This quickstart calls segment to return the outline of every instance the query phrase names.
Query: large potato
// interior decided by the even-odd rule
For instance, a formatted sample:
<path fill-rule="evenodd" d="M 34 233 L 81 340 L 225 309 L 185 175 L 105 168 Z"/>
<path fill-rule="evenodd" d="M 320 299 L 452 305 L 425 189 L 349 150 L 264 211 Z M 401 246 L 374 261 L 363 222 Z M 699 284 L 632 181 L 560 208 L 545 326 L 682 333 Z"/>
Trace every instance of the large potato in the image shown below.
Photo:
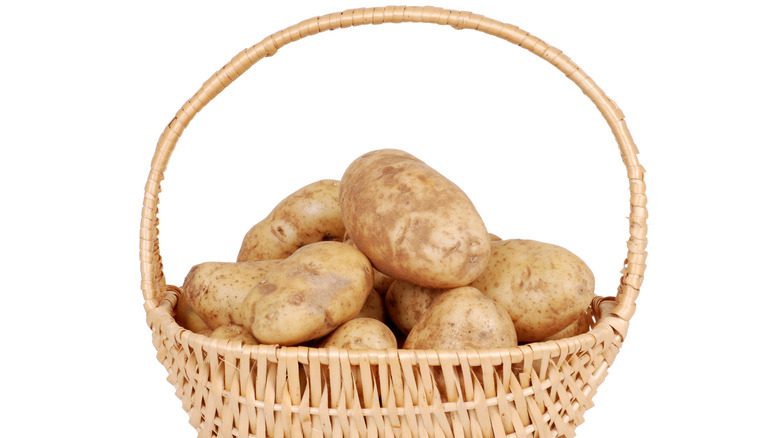
<path fill-rule="evenodd" d="M 392 149 L 383 149 L 364 154 L 349 165 L 341 179 L 340 204 L 345 228 L 358 249 L 367 255 L 377 270 L 391 277 L 428 287 L 447 288 L 467 285 L 480 275 L 487 263 L 490 252 L 489 236 L 484 223 L 468 196 L 455 184 L 417 158 L 403 151 Z"/>
<path fill-rule="evenodd" d="M 237 257 L 237 261 L 276 259 L 286 258 L 302 246 L 321 241 L 335 240 L 339 241 L 343 238 L 345 231 L 341 216 L 338 199 L 340 186 L 338 180 L 320 180 L 302 188 L 287 197 L 276 206 L 267 217 L 252 227 L 246 234 Z"/>
<path fill-rule="evenodd" d="M 412 328 L 421 318 L 431 305 L 435 298 L 448 289 L 438 289 L 421 286 L 401 280 L 397 280 L 392 283 L 385 296 L 385 308 L 390 319 L 397 328 L 403 333 L 408 335 Z"/>
<path fill-rule="evenodd" d="M 182 288 L 183 295 L 182 306 L 188 305 L 197 316 L 209 327 L 213 329 L 227 324 L 241 324 L 239 312 L 240 306 L 251 289 L 262 280 L 266 273 L 280 262 L 279 260 L 265 260 L 246 262 L 205 262 L 192 267 L 185 279 Z M 183 317 L 187 316 L 186 307 L 182 307 Z"/>
<path fill-rule="evenodd" d="M 417 324 L 412 329 L 403 345 L 404 349 L 448 349 L 452 350 L 502 348 L 517 346 L 517 338 L 511 318 L 505 309 L 473 287 L 465 286 L 446 291 L 436 298 Z"/>
<path fill-rule="evenodd" d="M 380 350 L 397 348 L 397 341 L 394 334 L 390 328 L 383 323 L 373 318 L 356 318 L 344 323 L 331 333 L 325 337 L 320 345 L 321 348 L 333 347 L 349 349 L 375 349 Z"/>
<path fill-rule="evenodd" d="M 372 289 L 373 279 L 373 269 L 369 261 L 360 251 L 346 244 L 332 241 L 326 241 L 306 245 L 281 262 L 264 276 L 263 281 L 252 289 L 242 304 L 241 310 L 243 323 L 262 344 L 294 345 L 324 336 L 359 313 Z"/>
<path fill-rule="evenodd" d="M 588 307 L 594 295 L 595 280 L 592 272 L 583 260 L 564 248 L 556 245 L 531 240 L 512 239 L 492 242 L 492 251 L 488 265 L 483 274 L 471 284 L 506 308 L 513 320 L 519 342 L 531 342 L 541 340 L 562 330 L 574 322 Z"/>

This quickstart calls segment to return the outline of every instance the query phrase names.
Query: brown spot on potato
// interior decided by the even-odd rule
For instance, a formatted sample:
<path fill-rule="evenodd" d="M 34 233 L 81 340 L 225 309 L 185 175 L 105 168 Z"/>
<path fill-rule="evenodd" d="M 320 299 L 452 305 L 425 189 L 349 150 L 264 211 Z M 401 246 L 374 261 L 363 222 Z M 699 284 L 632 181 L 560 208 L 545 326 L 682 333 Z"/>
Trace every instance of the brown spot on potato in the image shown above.
<path fill-rule="evenodd" d="M 278 288 L 275 284 L 265 283 L 258 287 L 258 290 L 263 294 L 269 294 L 273 292 Z"/>
<path fill-rule="evenodd" d="M 291 294 L 289 299 L 288 300 L 289 303 L 295 306 L 300 306 L 305 300 L 305 294 L 301 292 L 296 292 L 292 294 Z"/>
<path fill-rule="evenodd" d="M 456 244 L 447 250 L 444 256 L 445 257 L 449 257 L 459 249 L 461 245 L 461 241 L 459 239 Z M 470 258 L 470 262 L 472 262 L 473 264 L 473 262 Z"/>

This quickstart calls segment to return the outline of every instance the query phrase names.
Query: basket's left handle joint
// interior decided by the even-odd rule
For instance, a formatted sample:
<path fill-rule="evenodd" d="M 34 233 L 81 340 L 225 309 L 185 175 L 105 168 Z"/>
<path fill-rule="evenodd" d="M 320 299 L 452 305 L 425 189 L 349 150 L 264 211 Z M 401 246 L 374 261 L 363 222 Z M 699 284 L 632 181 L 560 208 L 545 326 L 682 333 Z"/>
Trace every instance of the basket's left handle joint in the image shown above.
<path fill-rule="evenodd" d="M 166 294 L 160 299 L 155 307 L 147 312 L 146 322 L 151 329 L 153 321 L 164 315 L 171 317 L 174 315 L 174 306 L 182 292 L 180 288 L 174 285 L 166 285 Z"/>

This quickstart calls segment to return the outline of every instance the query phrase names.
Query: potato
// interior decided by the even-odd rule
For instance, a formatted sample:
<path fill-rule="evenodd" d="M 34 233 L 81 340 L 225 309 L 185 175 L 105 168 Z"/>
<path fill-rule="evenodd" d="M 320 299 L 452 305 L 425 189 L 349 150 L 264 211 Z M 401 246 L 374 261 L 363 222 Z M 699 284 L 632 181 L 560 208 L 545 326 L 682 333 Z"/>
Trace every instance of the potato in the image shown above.
<path fill-rule="evenodd" d="M 531 342 L 541 340 L 558 332 L 574 322 L 588 307 L 594 295 L 595 281 L 593 274 L 584 261 L 566 249 L 556 245 L 529 240 L 511 239 L 492 242 L 492 253 L 487 267 L 483 274 L 471 284 L 506 308 L 513 320 L 519 342 Z"/>
<path fill-rule="evenodd" d="M 262 344 L 295 345 L 324 336 L 359 313 L 372 289 L 373 279 L 373 270 L 369 261 L 361 252 L 349 245 L 339 242 L 325 241 L 306 245 L 281 262 L 264 276 L 263 281 L 252 289 L 243 302 L 241 308 L 243 323 Z"/>
<path fill-rule="evenodd" d="M 247 345 L 258 345 L 259 343 L 245 327 L 233 324 L 227 324 L 214 329 L 210 335 L 212 338 L 232 340 L 241 342 Z"/>
<path fill-rule="evenodd" d="M 375 269 L 374 272 L 374 289 L 382 296 L 384 296 L 389 288 L 395 280 L 395 279 Z"/>
<path fill-rule="evenodd" d="M 371 318 L 356 318 L 344 323 L 322 340 L 318 347 L 323 348 L 333 347 L 354 350 L 395 350 L 399 348 L 394 332 L 387 326 L 378 320 Z M 369 371 L 371 377 L 367 378 L 365 374 L 361 374 L 360 378 L 355 380 L 356 388 L 360 397 L 364 397 L 364 385 L 372 386 L 376 382 L 380 382 L 379 367 L 372 367 Z"/>
<path fill-rule="evenodd" d="M 374 270 L 374 282 L 373 289 L 377 292 L 382 296 L 385 295 L 387 290 L 390 286 L 394 280 L 394 279 L 375 269 Z M 351 245 L 357 248 L 347 232 L 344 236 L 343 242 Z"/>
<path fill-rule="evenodd" d="M 379 350 L 390 349 L 397 349 L 397 341 L 394 334 L 390 328 L 380 321 L 373 318 L 355 318 L 341 325 L 326 337 L 325 337 L 320 345 L 321 348 L 334 347 L 348 349 L 375 349 Z"/>
<path fill-rule="evenodd" d="M 209 329 L 209 327 L 195 312 L 191 307 L 186 300 L 186 294 L 181 294 L 177 301 L 177 304 L 175 310 L 175 321 L 184 328 L 197 333 L 204 330 Z"/>
<path fill-rule="evenodd" d="M 468 196 L 455 184 L 417 158 L 403 151 L 392 149 L 383 149 L 366 153 L 352 162 L 343 174 L 339 199 L 345 228 L 356 246 L 369 258 L 376 269 L 390 277 L 433 288 L 448 288 L 467 285 L 480 275 L 487 263 L 490 252 L 490 240 L 484 223 Z"/>
<path fill-rule="evenodd" d="M 341 216 L 338 199 L 340 186 L 339 181 L 326 179 L 315 182 L 300 189 L 287 197 L 276 206 L 267 217 L 252 227 L 246 234 L 237 257 L 237 261 L 280 259 L 286 258 L 302 246 L 316 242 L 334 240 L 339 241 L 343 238 L 345 231 Z"/>
<path fill-rule="evenodd" d="M 388 316 L 395 326 L 403 333 L 408 335 L 412 328 L 421 318 L 431 305 L 435 298 L 448 289 L 436 289 L 421 286 L 401 280 L 395 280 L 385 295 L 385 305 Z"/>
<path fill-rule="evenodd" d="M 363 317 L 375 319 L 384 323 L 386 320 L 387 315 L 385 307 L 384 299 L 376 290 L 372 289 L 359 313 L 354 318 L 361 318 Z"/>
<path fill-rule="evenodd" d="M 262 280 L 266 273 L 280 262 L 280 260 L 265 260 L 248 262 L 205 262 L 192 267 L 185 279 L 182 288 L 182 295 L 186 297 L 186 302 L 207 326 L 212 329 L 229 324 L 241 324 L 239 312 L 240 306 L 251 289 Z"/>
<path fill-rule="evenodd" d="M 579 335 L 588 332 L 590 328 L 589 323 L 590 319 L 590 315 L 586 312 L 578 318 L 571 324 L 560 331 L 541 340 L 553 340 L 562 339 Z"/>
<path fill-rule="evenodd" d="M 506 310 L 475 288 L 467 286 L 447 290 L 436 298 L 417 324 L 411 330 L 403 346 L 404 349 L 483 349 L 512 347 L 517 345 L 517 339 L 512 320 Z"/>

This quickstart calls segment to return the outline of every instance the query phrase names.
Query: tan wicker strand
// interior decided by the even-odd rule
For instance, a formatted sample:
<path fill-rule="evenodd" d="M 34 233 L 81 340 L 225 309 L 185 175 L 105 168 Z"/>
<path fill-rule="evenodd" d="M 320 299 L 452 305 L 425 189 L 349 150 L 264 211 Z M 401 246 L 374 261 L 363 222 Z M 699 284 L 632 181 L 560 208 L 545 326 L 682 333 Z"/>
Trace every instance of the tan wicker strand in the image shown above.
<path fill-rule="evenodd" d="M 637 160 L 637 150 L 621 111 L 585 73 L 562 52 L 517 27 L 471 13 L 431 7 L 390 6 L 349 10 L 309 19 L 275 33 L 240 53 L 207 80 L 194 96 L 186 102 L 163 131 L 157 145 L 145 187 L 140 236 L 141 286 L 147 318 L 159 362 L 168 370 L 168 381 L 174 386 L 193 427 L 201 437 L 253 437 L 274 436 L 333 437 L 346 436 L 377 437 L 403 436 L 472 437 L 479 436 L 538 437 L 573 436 L 622 344 L 644 276 L 647 241 L 647 199 L 645 194 L 644 169 Z M 163 175 L 177 142 L 195 115 L 254 64 L 290 43 L 325 31 L 363 25 L 402 22 L 435 24 L 481 31 L 526 49 L 558 68 L 588 96 L 603 116 L 616 139 L 629 181 L 630 205 L 628 251 L 615 297 L 595 298 L 590 309 L 591 331 L 580 336 L 495 350 L 443 351 L 353 351 L 299 347 L 243 346 L 230 341 L 214 340 L 181 328 L 172 317 L 181 289 L 166 285 L 160 256 L 158 205 Z"/>

